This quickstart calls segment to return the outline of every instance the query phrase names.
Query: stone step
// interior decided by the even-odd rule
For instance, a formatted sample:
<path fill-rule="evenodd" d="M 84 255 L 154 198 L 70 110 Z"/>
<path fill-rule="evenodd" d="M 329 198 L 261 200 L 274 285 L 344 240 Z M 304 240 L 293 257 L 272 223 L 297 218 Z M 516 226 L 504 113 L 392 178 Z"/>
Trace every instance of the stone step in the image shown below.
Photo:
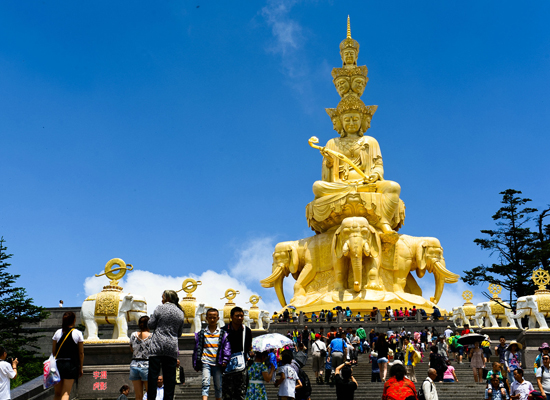
<path fill-rule="evenodd" d="M 453 363 L 459 383 L 436 383 L 439 398 L 443 400 L 469 400 L 475 398 L 479 399 L 484 397 L 485 384 L 476 384 L 473 379 L 473 373 L 468 362 L 461 364 Z M 381 398 L 383 390 L 383 382 L 371 382 L 371 375 L 372 365 L 369 361 L 368 355 L 359 355 L 358 359 L 359 363 L 354 368 L 354 376 L 358 383 L 358 387 L 355 398 Z M 196 399 L 201 397 L 201 381 L 200 374 L 191 370 L 186 376 L 187 385 L 176 387 L 176 399 Z M 315 375 L 311 367 L 311 357 L 303 368 L 312 383 L 312 391 L 311 400 L 335 399 L 335 387 L 328 384 L 319 385 L 315 381 Z M 415 368 L 417 379 L 422 382 L 427 375 L 429 355 L 425 353 L 424 362 L 418 364 Z M 268 399 L 276 399 L 278 389 L 269 383 L 266 387 Z M 213 384 L 210 389 L 210 396 L 214 396 Z M 416 383 L 417 388 L 421 383 Z"/>

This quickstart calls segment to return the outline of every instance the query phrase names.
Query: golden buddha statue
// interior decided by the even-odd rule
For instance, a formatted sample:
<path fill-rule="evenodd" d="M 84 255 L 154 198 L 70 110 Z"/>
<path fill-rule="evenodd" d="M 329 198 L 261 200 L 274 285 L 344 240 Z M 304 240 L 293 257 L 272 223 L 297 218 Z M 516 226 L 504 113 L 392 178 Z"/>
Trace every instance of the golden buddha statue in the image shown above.
<path fill-rule="evenodd" d="M 333 201 L 350 194 L 363 192 L 375 193 L 384 198 L 380 200 L 379 221 L 373 225 L 378 228 L 384 233 L 392 232 L 392 221 L 399 205 L 400 186 L 396 182 L 384 180 L 384 173 L 382 157 L 378 142 L 372 137 L 363 135 L 370 126 L 370 122 L 373 114 L 376 110 L 376 106 L 367 107 L 357 96 L 348 95 L 340 101 L 333 118 L 339 118 L 341 127 L 341 134 L 339 138 L 330 139 L 325 147 L 344 155 L 363 171 L 367 177 L 367 181 L 353 168 L 348 164 L 341 161 L 326 150 L 322 150 L 324 158 L 322 168 L 322 180 L 314 183 L 313 190 L 316 200 L 325 196 L 333 196 L 329 199 Z"/>
<path fill-rule="evenodd" d="M 386 235 L 383 239 L 394 241 L 398 238 L 391 234 L 402 225 L 404 218 L 404 206 L 399 198 L 401 189 L 398 183 L 384 179 L 383 161 L 379 145 L 375 138 L 365 135 L 377 106 L 366 106 L 360 98 L 366 88 L 368 70 L 366 66 L 357 66 L 357 59 L 359 52 L 359 43 L 352 38 L 348 19 L 347 37 L 340 43 L 340 53 L 343 64 L 342 68 L 334 68 L 332 72 L 333 80 L 337 91 L 342 98 L 336 109 L 326 109 L 335 129 L 341 137 L 329 140 L 325 148 L 319 148 L 324 157 L 322 167 L 322 180 L 315 182 L 312 189 L 316 199 L 307 206 L 306 213 L 311 227 L 317 232 L 323 232 L 340 223 L 343 218 L 353 215 L 365 216 L 370 223 Z M 340 211 L 346 204 L 351 205 L 354 210 L 346 213 Z M 351 163 L 341 161 L 338 155 L 345 155 Z"/>
<path fill-rule="evenodd" d="M 311 137 L 308 144 L 323 155 L 321 179 L 313 183 L 314 199 L 306 207 L 306 219 L 316 235 L 303 239 L 280 242 L 275 246 L 271 275 L 260 281 L 263 287 L 275 289 L 282 307 L 289 305 L 303 312 L 315 312 L 338 305 L 348 306 L 355 311 L 369 312 L 375 307 L 411 307 L 424 308 L 427 312 L 439 302 L 445 284 L 457 282 L 459 276 L 447 270 L 442 247 L 438 239 L 431 237 L 414 237 L 397 233 L 405 218 L 405 206 L 400 197 L 401 188 L 398 183 L 384 179 L 384 168 L 380 147 L 376 139 L 366 135 L 378 106 L 364 104 L 361 98 L 368 80 L 366 66 L 358 66 L 359 43 L 352 38 L 348 16 L 347 36 L 340 44 L 341 67 L 332 69 L 333 82 L 340 97 L 337 107 L 326 109 L 338 137 L 329 140 L 325 147 L 317 146 L 319 139 Z M 426 299 L 414 277 L 423 278 L 426 272 L 434 274 L 435 288 L 433 295 Z M 288 304 L 283 291 L 283 279 L 290 275 L 296 280 L 293 296 Z"/>

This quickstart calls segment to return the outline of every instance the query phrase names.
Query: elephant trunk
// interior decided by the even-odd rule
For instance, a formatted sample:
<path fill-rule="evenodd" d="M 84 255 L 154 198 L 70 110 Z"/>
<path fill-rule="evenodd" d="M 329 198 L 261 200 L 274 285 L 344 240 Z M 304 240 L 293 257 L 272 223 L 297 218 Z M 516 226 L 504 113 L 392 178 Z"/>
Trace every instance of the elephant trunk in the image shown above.
<path fill-rule="evenodd" d="M 353 236 L 348 239 L 350 252 L 349 256 L 351 261 L 353 274 L 353 287 L 355 292 L 360 292 L 362 287 L 362 262 L 364 246 L 364 242 L 362 238 L 363 237 Z"/>

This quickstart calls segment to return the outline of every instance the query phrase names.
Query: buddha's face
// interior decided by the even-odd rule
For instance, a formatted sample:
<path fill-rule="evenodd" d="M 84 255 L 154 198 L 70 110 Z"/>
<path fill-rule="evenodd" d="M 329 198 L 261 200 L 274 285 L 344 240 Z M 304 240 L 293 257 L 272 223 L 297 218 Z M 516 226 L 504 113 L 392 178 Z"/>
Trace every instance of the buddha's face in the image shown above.
<path fill-rule="evenodd" d="M 352 80 L 351 89 L 360 96 L 363 94 L 366 84 L 366 79 L 363 77 L 357 77 Z"/>
<path fill-rule="evenodd" d="M 342 60 L 345 66 L 346 65 L 354 65 L 356 61 L 357 55 L 355 50 L 351 49 L 347 48 L 349 49 L 345 49 L 342 53 Z"/>
<path fill-rule="evenodd" d="M 335 85 L 338 92 L 341 96 L 342 96 L 349 91 L 350 87 L 349 81 L 346 77 L 341 77 L 336 80 Z"/>
<path fill-rule="evenodd" d="M 364 116 L 362 120 L 362 131 L 365 132 L 370 128 L 371 117 L 367 116 Z"/>
<path fill-rule="evenodd" d="M 342 125 L 339 116 L 338 118 L 337 116 L 332 118 L 333 128 L 336 132 L 340 133 L 342 129 Z"/>
<path fill-rule="evenodd" d="M 342 122 L 343 128 L 347 134 L 353 134 L 357 133 L 360 129 L 361 125 L 361 114 L 358 112 L 347 112 L 342 117 Z"/>

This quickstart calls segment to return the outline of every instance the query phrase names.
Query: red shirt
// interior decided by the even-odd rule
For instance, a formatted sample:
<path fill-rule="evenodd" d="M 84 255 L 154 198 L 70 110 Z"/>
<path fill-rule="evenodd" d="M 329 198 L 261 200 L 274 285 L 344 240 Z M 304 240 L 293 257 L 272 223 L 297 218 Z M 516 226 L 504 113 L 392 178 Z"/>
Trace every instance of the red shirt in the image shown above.
<path fill-rule="evenodd" d="M 413 397 L 417 400 L 417 396 L 416 389 L 414 384 L 410 379 L 405 378 L 399 382 L 395 377 L 392 377 L 385 382 L 383 391 L 382 400 L 403 400 L 409 397 Z"/>

